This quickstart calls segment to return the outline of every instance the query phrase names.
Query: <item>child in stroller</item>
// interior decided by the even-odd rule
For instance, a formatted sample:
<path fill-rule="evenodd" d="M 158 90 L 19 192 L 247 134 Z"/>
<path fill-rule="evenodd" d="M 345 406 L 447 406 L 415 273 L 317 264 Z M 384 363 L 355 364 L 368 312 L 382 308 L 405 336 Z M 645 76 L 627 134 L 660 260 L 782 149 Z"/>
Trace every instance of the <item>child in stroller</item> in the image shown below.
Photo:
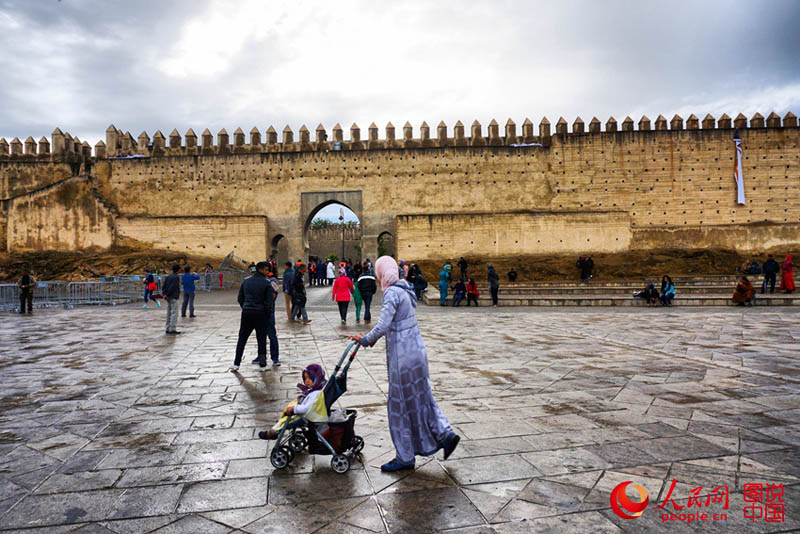
<path fill-rule="evenodd" d="M 324 371 L 319 364 L 311 364 L 302 371 L 302 382 L 297 384 L 301 392 L 297 399 L 287 406 L 276 425 L 265 431 L 259 432 L 259 439 L 275 439 L 276 443 L 270 454 L 270 460 L 275 469 L 282 469 L 288 466 L 294 458 L 294 454 L 307 449 L 311 454 L 332 455 L 331 464 L 333 470 L 338 473 L 343 473 L 349 470 L 352 459 L 363 449 L 364 443 L 362 438 L 354 434 L 354 425 L 357 414 L 356 410 L 344 410 L 330 414 L 331 406 L 346 390 L 346 382 L 347 372 L 360 346 L 351 342 L 345 350 L 330 379 L 326 381 Z M 344 369 L 339 373 L 348 351 L 355 346 Z"/>

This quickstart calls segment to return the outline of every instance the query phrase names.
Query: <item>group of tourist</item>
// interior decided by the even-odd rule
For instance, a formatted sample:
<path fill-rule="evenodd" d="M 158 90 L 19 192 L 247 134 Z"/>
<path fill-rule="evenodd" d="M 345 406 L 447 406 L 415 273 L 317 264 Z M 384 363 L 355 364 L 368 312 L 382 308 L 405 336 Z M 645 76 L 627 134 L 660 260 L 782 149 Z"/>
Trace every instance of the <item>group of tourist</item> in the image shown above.
<path fill-rule="evenodd" d="M 778 288 L 787 294 L 791 294 L 797 289 L 794 279 L 792 255 L 786 254 L 783 264 L 777 262 L 771 253 L 763 265 L 759 265 L 758 261 L 754 260 L 742 266 L 741 270 L 744 274 L 738 281 L 732 299 L 738 306 L 752 306 L 756 298 L 756 290 L 752 283 L 746 275 L 758 275 L 763 273 L 763 280 L 761 286 L 761 294 L 766 293 L 768 285 L 770 294 L 774 293 L 776 283 L 777 273 L 781 273 L 781 280 Z"/>
<path fill-rule="evenodd" d="M 458 308 L 465 299 L 468 307 L 474 303 L 476 307 L 480 304 L 478 300 L 480 295 L 475 278 L 468 276 L 468 262 L 462 257 L 457 264 L 461 275 L 454 283 L 452 275 L 453 267 L 449 260 L 444 263 L 439 273 L 438 285 L 440 306 L 447 306 L 448 291 L 453 291 L 453 306 Z M 497 307 L 499 303 L 499 276 L 493 265 L 489 264 L 487 268 L 487 281 L 493 307 Z M 512 268 L 508 274 L 509 281 L 515 281 L 517 277 L 516 271 Z"/>
<path fill-rule="evenodd" d="M 654 306 L 659 304 L 663 306 L 671 306 L 676 294 L 676 290 L 675 285 L 670 276 L 664 275 L 661 281 L 660 290 L 656 290 L 653 283 L 648 283 L 646 287 L 641 291 L 634 293 L 634 297 L 645 299 L 647 306 Z"/>
<path fill-rule="evenodd" d="M 360 263 L 356 261 L 355 265 L 350 261 L 341 262 L 339 266 L 337 276 L 334 280 L 331 296 L 332 300 L 336 302 L 339 309 L 341 323 L 346 325 L 349 304 L 353 300 L 355 307 L 356 324 L 360 322 L 362 306 L 364 310 L 364 323 L 370 323 L 371 319 L 370 305 L 377 290 L 375 273 L 370 261 L 367 259 Z"/>

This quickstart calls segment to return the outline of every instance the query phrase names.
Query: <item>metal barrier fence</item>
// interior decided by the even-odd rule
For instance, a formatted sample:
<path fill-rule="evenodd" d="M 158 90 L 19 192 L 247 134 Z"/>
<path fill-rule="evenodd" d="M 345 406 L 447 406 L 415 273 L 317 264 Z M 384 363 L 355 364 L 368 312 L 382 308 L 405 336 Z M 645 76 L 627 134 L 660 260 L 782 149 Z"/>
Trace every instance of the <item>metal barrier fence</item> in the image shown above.
<path fill-rule="evenodd" d="M 37 282 L 33 294 L 33 307 L 38 308 L 51 308 L 55 307 L 72 308 L 79 305 L 114 305 L 142 300 L 144 293 L 144 276 L 137 275 L 104 276 L 96 280 L 83 282 L 43 281 Z M 238 288 L 245 277 L 251 273 L 234 270 L 225 270 L 206 273 L 199 273 L 200 279 L 196 281 L 196 290 L 201 291 L 221 290 Z M 20 311 L 20 293 L 17 284 L 0 284 L 0 310 L 11 311 Z M 153 275 L 157 286 L 156 293 L 160 293 L 163 281 L 166 275 Z"/>

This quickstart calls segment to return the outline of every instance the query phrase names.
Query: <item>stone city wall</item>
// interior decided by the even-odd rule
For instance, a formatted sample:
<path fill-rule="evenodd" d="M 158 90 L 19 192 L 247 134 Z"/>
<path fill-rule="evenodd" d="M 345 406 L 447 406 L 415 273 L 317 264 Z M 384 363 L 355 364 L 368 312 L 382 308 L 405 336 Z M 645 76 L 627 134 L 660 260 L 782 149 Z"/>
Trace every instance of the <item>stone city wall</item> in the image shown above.
<path fill-rule="evenodd" d="M 206 256 L 224 256 L 232 251 L 239 257 L 249 261 L 259 261 L 263 259 L 267 244 L 267 219 L 263 216 L 242 217 L 238 216 L 194 217 L 174 217 L 120 216 L 117 220 L 117 234 L 120 239 L 128 238 L 151 246 L 156 249 L 179 251 Z"/>
<path fill-rule="evenodd" d="M 318 257 L 326 257 L 330 254 L 334 254 L 339 258 L 342 254 L 342 228 L 333 226 L 335 227 L 320 229 L 309 229 L 308 234 L 309 250 L 308 255 Z M 362 233 L 359 227 L 346 227 L 344 230 L 344 257 L 353 259 L 354 261 L 361 258 L 360 248 L 362 237 Z"/>
<path fill-rule="evenodd" d="M 71 251 L 95 247 L 108 248 L 115 242 L 114 213 L 98 200 L 88 179 L 84 177 L 75 177 L 27 195 L 14 198 L 8 201 L 6 237 L 8 250 L 17 251 L 53 250 Z"/>
<path fill-rule="evenodd" d="M 603 125 L 595 118 L 587 125 L 577 118 L 570 127 L 563 118 L 553 126 L 544 118 L 534 136 L 534 124 L 527 119 L 520 130 L 509 119 L 502 133 L 496 121 L 489 123 L 487 136 L 475 121 L 468 138 L 460 121 L 451 132 L 440 122 L 434 138 L 424 122 L 416 137 L 410 124 L 405 124 L 400 140 L 389 123 L 381 140 L 373 123 L 365 140 L 355 124 L 347 141 L 337 124 L 330 140 L 321 125 L 312 143 L 308 129 L 302 127 L 297 140 L 287 126 L 279 143 L 277 132 L 270 126 L 263 141 L 259 130 L 253 128 L 248 141 L 240 128 L 230 138 L 224 129 L 215 137 L 207 130 L 198 138 L 194 132 L 132 136 L 111 126 L 91 158 L 86 145 L 54 131 L 52 152 L 34 153 L 36 144 L 0 141 L 0 177 L 7 196 L 28 194 L 60 172 L 88 173 L 101 197 L 118 211 L 120 219 L 165 218 L 196 218 L 204 224 L 230 216 L 265 219 L 262 257 L 285 238 L 290 257 L 306 256 L 310 248 L 306 228 L 319 205 L 342 200 L 360 217 L 363 256 L 375 256 L 378 236 L 388 232 L 395 236 L 398 254 L 407 259 L 416 254 L 440 257 L 463 253 L 488 254 L 610 252 L 627 248 L 693 247 L 726 247 L 744 251 L 800 242 L 800 130 L 791 112 L 782 119 L 773 113 L 768 116 L 707 117 L 640 119 L 637 127 L 629 117 L 620 124 L 612 118 Z M 733 131 L 741 133 L 747 204 L 735 204 Z M 169 245 L 188 250 L 198 238 L 182 233 Z M 242 239 L 259 249 L 261 241 L 249 239 L 250 228 L 224 242 L 238 245 Z M 21 174 L 20 164 L 40 169 Z M 12 250 L 20 240 L 15 238 L 6 245 Z M 449 246 L 468 249 L 445 251 Z"/>

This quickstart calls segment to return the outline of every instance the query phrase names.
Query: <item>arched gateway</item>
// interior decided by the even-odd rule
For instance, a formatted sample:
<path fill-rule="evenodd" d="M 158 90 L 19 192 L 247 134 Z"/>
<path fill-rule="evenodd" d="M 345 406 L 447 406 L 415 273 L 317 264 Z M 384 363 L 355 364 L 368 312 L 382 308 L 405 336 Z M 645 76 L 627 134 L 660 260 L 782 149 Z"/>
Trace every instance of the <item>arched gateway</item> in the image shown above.
<path fill-rule="evenodd" d="M 376 258 L 378 250 L 378 236 L 385 233 L 394 233 L 394 218 L 380 217 L 364 213 L 363 190 L 329 190 L 329 191 L 300 192 L 300 212 L 296 218 L 271 218 L 269 227 L 270 241 L 274 245 L 279 242 L 286 242 L 289 256 L 292 261 L 300 258 L 307 261 L 309 252 L 309 229 L 311 222 L 320 210 L 331 204 L 340 204 L 348 208 L 355 213 L 359 220 L 362 232 L 361 247 L 363 258 Z"/>

